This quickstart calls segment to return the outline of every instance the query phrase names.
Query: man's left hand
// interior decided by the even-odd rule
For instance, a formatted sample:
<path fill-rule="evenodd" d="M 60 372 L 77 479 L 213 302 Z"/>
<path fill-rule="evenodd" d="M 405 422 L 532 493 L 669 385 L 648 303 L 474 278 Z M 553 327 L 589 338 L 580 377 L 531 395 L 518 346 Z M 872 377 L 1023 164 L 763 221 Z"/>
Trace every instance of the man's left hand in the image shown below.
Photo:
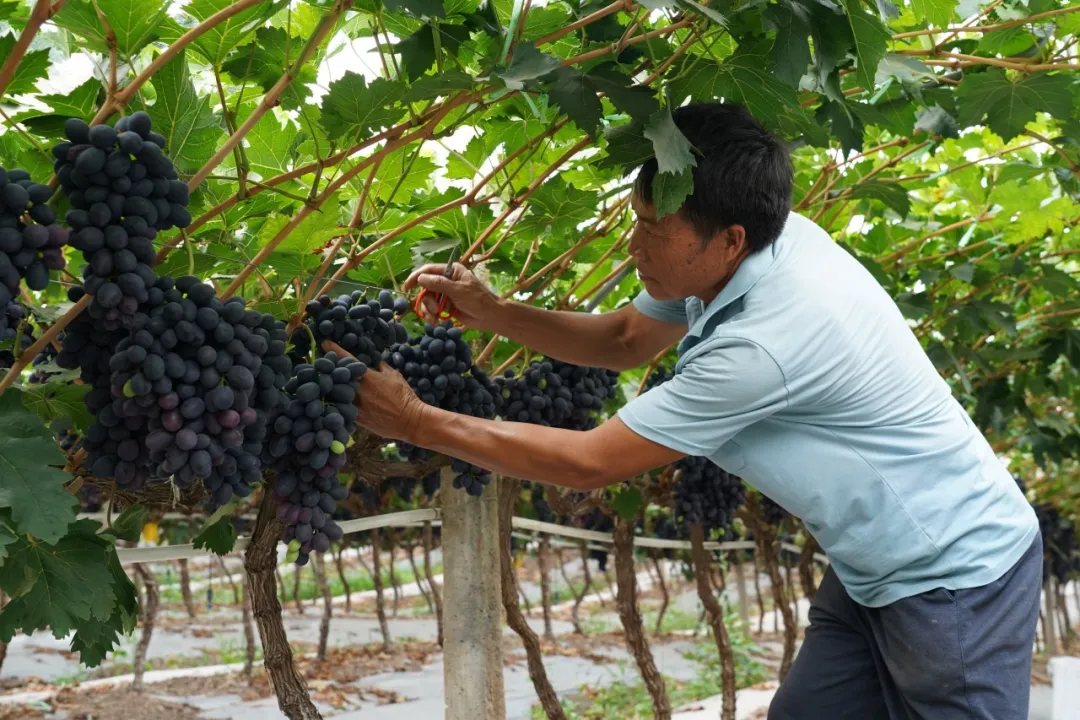
<path fill-rule="evenodd" d="M 355 401 L 359 409 L 358 424 L 373 433 L 382 437 L 414 443 L 419 433 L 425 406 L 401 374 L 384 362 L 375 368 L 369 368 L 359 381 L 359 390 Z"/>

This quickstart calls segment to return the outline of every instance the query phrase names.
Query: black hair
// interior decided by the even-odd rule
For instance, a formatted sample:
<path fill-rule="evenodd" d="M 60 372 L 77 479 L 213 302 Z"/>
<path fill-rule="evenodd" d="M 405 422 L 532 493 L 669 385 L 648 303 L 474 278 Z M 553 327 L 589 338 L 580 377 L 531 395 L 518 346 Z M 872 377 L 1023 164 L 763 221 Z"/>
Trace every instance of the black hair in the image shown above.
<path fill-rule="evenodd" d="M 696 165 L 693 169 L 693 188 L 679 212 L 706 239 L 732 225 L 741 225 L 745 230 L 748 249 L 755 253 L 771 245 L 782 232 L 791 207 L 793 172 L 786 144 L 767 130 L 742 106 L 729 103 L 702 103 L 683 106 L 672 112 L 674 123 L 694 147 Z M 658 170 L 657 161 L 653 157 L 641 167 L 634 184 L 634 191 L 647 205 L 652 205 L 652 184 Z"/>

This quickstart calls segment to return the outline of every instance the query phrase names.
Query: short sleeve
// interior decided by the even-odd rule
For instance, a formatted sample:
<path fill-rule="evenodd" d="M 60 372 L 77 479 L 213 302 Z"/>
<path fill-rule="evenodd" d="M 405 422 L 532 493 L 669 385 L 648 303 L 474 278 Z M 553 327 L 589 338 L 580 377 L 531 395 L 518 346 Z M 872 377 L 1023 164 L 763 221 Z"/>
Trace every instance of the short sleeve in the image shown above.
<path fill-rule="evenodd" d="M 617 415 L 632 431 L 652 441 L 688 455 L 703 456 L 711 455 L 747 426 L 764 419 L 787 406 L 788 396 L 782 371 L 769 353 L 753 342 L 736 338 L 712 338 L 708 349 L 694 355 L 674 378 L 637 397 L 620 409 Z"/>
<path fill-rule="evenodd" d="M 687 324 L 687 318 L 685 301 L 681 300 L 673 301 L 661 301 L 655 299 L 644 290 L 633 299 L 633 306 L 646 317 L 662 322 Z"/>

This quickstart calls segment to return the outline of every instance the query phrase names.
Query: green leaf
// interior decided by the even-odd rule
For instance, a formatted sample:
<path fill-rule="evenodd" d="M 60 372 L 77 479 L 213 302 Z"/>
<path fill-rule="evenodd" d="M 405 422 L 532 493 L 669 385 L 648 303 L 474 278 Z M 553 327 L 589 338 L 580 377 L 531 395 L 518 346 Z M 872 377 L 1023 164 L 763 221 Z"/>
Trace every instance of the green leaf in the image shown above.
<path fill-rule="evenodd" d="M 185 56 L 182 51 L 155 74 L 151 81 L 156 93 L 156 102 L 145 109 L 151 117 L 155 131 L 165 136 L 166 140 L 165 152 L 173 161 L 180 173 L 189 174 L 196 172 L 213 155 L 219 139 L 223 133 L 223 128 L 209 106 L 209 97 L 198 97 L 189 74 Z"/>
<path fill-rule="evenodd" d="M 321 122 L 328 138 L 339 141 L 339 145 L 350 145 L 372 134 L 376 130 L 391 126 L 404 115 L 404 108 L 392 106 L 402 99 L 406 91 L 405 85 L 401 82 L 377 78 L 368 87 L 364 76 L 348 70 L 343 77 L 330 84 L 329 91 L 323 99 Z"/>
<path fill-rule="evenodd" d="M 207 549 L 220 556 L 231 552 L 237 539 L 237 535 L 231 516 L 225 516 L 220 518 L 215 522 L 205 527 L 193 540 L 193 544 L 196 549 Z"/>
<path fill-rule="evenodd" d="M 661 218 L 668 214 L 676 212 L 680 209 L 688 196 L 692 193 L 694 184 L 692 171 L 688 169 L 678 173 L 658 172 L 654 177 L 652 184 L 652 199 L 657 218 Z"/>
<path fill-rule="evenodd" d="M 435 63 L 436 56 L 433 32 L 431 26 L 426 25 L 394 46 L 394 51 L 401 55 L 401 62 L 405 71 L 405 75 L 411 80 L 415 80 L 425 74 Z"/>
<path fill-rule="evenodd" d="M 1035 35 L 1028 29 L 1021 26 L 1017 26 L 983 34 L 976 49 L 979 54 L 990 56 L 1002 56 L 1007 57 L 1017 55 L 1033 47 L 1036 42 Z"/>
<path fill-rule="evenodd" d="M 727 25 L 727 19 L 719 12 L 713 8 L 701 4 L 693 0 L 677 0 L 678 4 L 692 9 L 704 15 L 714 22 L 725 28 Z"/>
<path fill-rule="evenodd" d="M 631 522 L 637 517 L 644 505 L 644 498 L 638 489 L 633 487 L 629 487 L 620 490 L 611 500 L 611 507 L 624 521 Z"/>
<path fill-rule="evenodd" d="M 451 68 L 440 73 L 424 75 L 411 83 L 401 100 L 408 103 L 448 96 L 452 91 L 471 90 L 475 85 L 475 79 L 470 75 L 456 68 Z"/>
<path fill-rule="evenodd" d="M 525 43 L 514 46 L 513 57 L 509 66 L 504 70 L 498 73 L 508 88 L 515 90 L 522 90 L 528 82 L 538 79 L 559 68 L 561 64 L 559 60 L 538 50 L 531 43 Z"/>
<path fill-rule="evenodd" d="M 305 42 L 303 38 L 291 37 L 284 29 L 275 27 L 262 27 L 255 32 L 255 40 L 236 48 L 221 67 L 236 79 L 253 81 L 265 91 L 270 90 L 301 55 Z M 286 109 L 296 109 L 311 95 L 310 90 L 306 85 L 316 82 L 318 72 L 311 62 L 302 66 L 281 97 L 281 105 Z"/>
<path fill-rule="evenodd" d="M 878 18 L 864 11 L 858 0 L 845 0 L 844 4 L 847 12 L 847 20 L 854 39 L 854 50 L 856 58 L 856 81 L 865 89 L 873 88 L 878 65 L 886 52 L 887 42 L 891 40 L 891 34 Z"/>
<path fill-rule="evenodd" d="M 947 138 L 959 138 L 959 129 L 955 118 L 939 106 L 934 105 L 919 109 L 916 113 L 916 121 L 914 127 L 916 131 L 923 131 L 932 136 Z"/>
<path fill-rule="evenodd" d="M 417 17 L 438 18 L 444 18 L 446 15 L 442 0 L 384 0 L 384 5 L 386 9 L 392 12 L 397 12 L 406 11 Z"/>
<path fill-rule="evenodd" d="M 810 64 L 811 59 L 809 42 L 811 31 L 808 13 L 802 5 L 794 3 L 770 5 L 765 10 L 765 18 L 775 31 L 775 39 L 770 52 L 774 73 L 780 80 L 797 89 Z"/>
<path fill-rule="evenodd" d="M 634 122 L 611 129 L 605 135 L 607 142 L 606 149 L 608 155 L 599 162 L 601 167 L 622 167 L 626 172 L 638 167 L 654 157 L 653 149 L 650 143 L 643 134 L 643 128 L 641 124 Z"/>
<path fill-rule="evenodd" d="M 554 82 L 545 89 L 551 101 L 558 105 L 562 110 L 577 126 L 591 137 L 597 137 L 600 127 L 603 109 L 595 88 L 581 71 L 575 68 L 559 67 L 554 73 Z"/>
<path fill-rule="evenodd" d="M 333 239 L 350 232 L 348 228 L 340 225 L 339 218 L 339 206 L 334 202 L 327 202 L 320 211 L 313 212 L 301 221 L 276 248 L 276 253 L 293 253 L 308 254 L 324 246 Z M 257 238 L 258 247 L 264 247 L 292 221 L 293 217 L 279 214 L 274 214 L 268 218 L 259 230 Z"/>
<path fill-rule="evenodd" d="M 693 148 L 689 140 L 675 124 L 670 109 L 664 108 L 653 115 L 643 134 L 652 142 L 653 150 L 657 160 L 659 173 L 680 173 L 687 168 L 696 166 L 696 160 L 693 155 Z"/>
<path fill-rule="evenodd" d="M 845 152 L 858 151 L 862 149 L 863 139 L 865 132 L 862 119 L 848 108 L 846 104 L 827 100 L 822 103 L 818 110 L 818 118 L 829 121 L 833 136 L 839 140 Z"/>
<path fill-rule="evenodd" d="M 949 274 L 958 279 L 971 285 L 974 278 L 975 273 L 977 269 L 975 265 L 970 262 L 951 266 L 948 270 Z"/>
<path fill-rule="evenodd" d="M 669 84 L 674 104 L 678 105 L 686 96 L 698 101 L 708 102 L 720 99 L 744 105 L 758 121 L 788 137 L 821 131 L 806 111 L 800 107 L 795 90 L 770 72 L 768 59 L 763 56 L 744 54 L 731 57 L 723 63 L 698 62 L 691 71 L 680 75 Z"/>
<path fill-rule="evenodd" d="M 116 46 L 121 58 L 133 57 L 146 45 L 156 38 L 158 32 L 166 18 L 169 4 L 166 0 L 95 0 L 97 7 L 108 21 L 116 37 Z M 105 28 L 97 14 L 93 3 L 89 0 L 71 0 L 53 20 L 61 27 L 68 29 L 87 40 L 88 49 L 104 53 L 108 52 Z"/>
<path fill-rule="evenodd" d="M 128 507 L 114 520 L 110 529 L 112 535 L 119 539 L 134 542 L 138 541 L 148 518 L 148 513 L 141 505 L 137 504 Z"/>
<path fill-rule="evenodd" d="M 910 211 L 911 204 L 906 190 L 898 183 L 888 183 L 875 180 L 871 180 L 857 184 L 851 194 L 856 198 L 867 198 L 880 201 L 897 212 L 901 218 L 906 218 Z"/>
<path fill-rule="evenodd" d="M 201 55 L 212 67 L 219 67 L 225 60 L 229 52 L 246 41 L 264 21 L 282 7 L 282 2 L 265 0 L 209 28 L 191 43 L 191 49 Z M 204 21 L 223 9 L 233 4 L 234 0 L 189 0 L 182 10 L 197 22 Z"/>
<path fill-rule="evenodd" d="M 957 0 L 911 0 L 911 8 L 915 17 L 923 19 L 935 28 L 947 28 L 954 15 Z"/>
<path fill-rule="evenodd" d="M 586 74 L 590 82 L 599 90 L 605 93 L 618 110 L 643 123 L 647 123 L 653 114 L 659 110 L 659 104 L 650 88 L 633 84 L 631 79 L 617 70 L 617 66 L 611 62 L 593 67 Z"/>
<path fill-rule="evenodd" d="M 1070 274 L 1050 265 L 1041 265 L 1042 277 L 1039 281 L 1039 285 L 1043 287 L 1055 296 L 1062 297 L 1067 297 L 1080 287 L 1080 282 Z"/>
<path fill-rule="evenodd" d="M 0 614 L 0 641 L 9 642 L 17 629 L 28 635 L 37 630 L 48 629 L 58 638 L 63 637 L 92 617 L 106 621 L 113 612 L 116 602 L 113 577 L 108 567 L 106 553 L 112 550 L 112 544 L 94 533 L 100 524 L 89 520 L 80 520 L 72 525 L 70 531 L 54 543 L 38 542 L 23 538 L 8 546 L 8 558 L 0 567 L 0 587 L 11 596 L 9 602 Z"/>
<path fill-rule="evenodd" d="M 0 565 L 8 557 L 8 547 L 20 539 L 4 524 L 0 523 Z"/>
<path fill-rule="evenodd" d="M 1007 142 L 1023 132 L 1026 124 L 1035 119 L 1037 112 L 1042 111 L 1059 118 L 1071 117 L 1075 97 L 1072 77 L 1065 74 L 1034 73 L 1021 75 L 1011 80 L 1004 69 L 990 68 L 983 72 L 966 74 L 956 93 L 958 120 L 961 126 L 966 127 L 982 122 L 985 117 L 988 128 Z"/>
<path fill-rule="evenodd" d="M 95 78 L 91 78 L 68 93 L 60 95 L 48 95 L 37 98 L 39 101 L 51 107 L 53 115 L 64 117 L 75 117 L 87 119 L 93 115 L 98 105 L 98 99 L 104 90 L 100 81 Z"/>
<path fill-rule="evenodd" d="M 579 224 L 595 216 L 598 203 L 596 193 L 576 188 L 557 176 L 542 184 L 534 193 L 530 200 L 527 217 L 518 224 L 523 230 L 530 229 L 540 232 L 547 230 L 569 234 L 575 232 Z"/>
<path fill-rule="evenodd" d="M 4 92 L 5 95 L 14 95 L 36 93 L 36 82 L 47 75 L 49 67 L 49 52 L 45 50 L 27 51 L 15 68 L 14 74 Z M 6 59 L 13 51 L 17 41 L 15 35 L 5 35 L 0 38 L 0 58 Z"/>
<path fill-rule="evenodd" d="M 72 476 L 59 469 L 65 465 L 65 457 L 58 447 L 52 434 L 38 417 L 25 408 L 19 390 L 11 388 L 0 398 L 0 508 L 10 508 L 15 529 L 21 534 L 31 534 L 46 542 L 55 542 L 63 536 L 67 527 L 75 520 L 77 503 L 64 487 Z"/>
<path fill-rule="evenodd" d="M 932 69 L 920 60 L 909 56 L 892 53 L 887 53 L 880 62 L 877 69 L 875 80 L 877 86 L 885 83 L 889 77 L 894 77 L 906 84 L 916 83 L 922 80 L 934 77 Z"/>
<path fill-rule="evenodd" d="M 47 426 L 57 419 L 70 419 L 77 429 L 85 431 L 93 423 L 93 419 L 85 405 L 84 398 L 91 388 L 87 385 L 78 385 L 62 380 L 52 380 L 46 384 L 28 387 L 23 392 L 23 405 L 38 415 Z"/>

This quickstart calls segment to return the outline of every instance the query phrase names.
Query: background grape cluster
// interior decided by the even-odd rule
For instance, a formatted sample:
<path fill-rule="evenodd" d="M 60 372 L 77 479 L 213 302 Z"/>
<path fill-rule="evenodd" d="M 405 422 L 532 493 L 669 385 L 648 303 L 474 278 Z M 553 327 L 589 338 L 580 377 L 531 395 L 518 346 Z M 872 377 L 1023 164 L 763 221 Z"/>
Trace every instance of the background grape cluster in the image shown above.
<path fill-rule="evenodd" d="M 393 346 L 383 354 L 383 360 L 402 374 L 421 400 L 429 405 L 460 414 L 489 419 L 495 418 L 495 388 L 487 374 L 473 364 L 471 348 L 463 338 L 462 330 L 448 321 L 437 325 L 426 323 L 423 334 Z M 451 459 L 451 468 L 456 474 L 453 482 L 454 488 L 463 489 L 471 495 L 479 496 L 490 482 L 490 474 L 487 470 L 459 459 Z M 424 462 L 432 457 L 431 451 L 406 443 L 398 443 L 398 450 L 411 462 Z"/>
<path fill-rule="evenodd" d="M 605 401 L 615 396 L 619 374 L 605 369 L 579 366 L 549 358 L 539 361 L 534 361 L 518 375 L 511 369 L 496 379 L 497 391 L 496 396 L 497 414 L 507 420 L 575 430 L 586 430 L 596 426 L 596 418 L 603 409 Z"/>
<path fill-rule="evenodd" d="M 707 458 L 700 456 L 688 456 L 674 463 L 677 474 L 674 503 L 676 521 L 685 527 L 701 522 L 707 532 L 728 528 L 734 520 L 736 513 L 746 500 L 746 488 L 741 479 L 724 471 Z"/>
<path fill-rule="evenodd" d="M 348 496 L 349 488 L 339 482 L 338 473 L 345 463 L 345 451 L 356 429 L 357 408 L 354 402 L 358 381 L 368 367 L 361 361 L 328 352 L 312 364 L 299 364 L 284 387 L 285 402 L 273 421 L 264 459 L 278 472 L 274 490 L 278 507 L 277 516 L 284 524 L 283 541 L 296 541 L 300 550 L 296 563 L 303 565 L 307 563 L 311 551 L 325 552 L 333 541 L 340 539 L 343 530 L 330 518 L 339 502 Z"/>
<path fill-rule="evenodd" d="M 23 351 L 32 345 L 34 341 L 32 324 L 28 320 L 27 311 L 22 305 L 13 301 L 0 305 L 0 370 L 11 367 L 15 357 L 15 350 Z"/>
<path fill-rule="evenodd" d="M 187 227 L 190 223 L 188 186 L 180 180 L 171 160 L 164 154 L 165 138 L 151 129 L 151 119 L 144 111 L 120 119 L 115 126 L 93 125 L 73 117 L 64 124 L 67 141 L 53 146 L 54 166 L 61 188 L 73 208 L 66 215 L 66 224 L 72 228 L 70 244 L 82 252 L 86 263 L 82 272 L 85 292 L 96 297 L 90 308 L 105 329 L 131 328 L 157 277 L 151 268 L 156 254 L 152 242 L 160 230 Z"/>
<path fill-rule="evenodd" d="M 381 290 L 377 298 L 369 299 L 360 289 L 334 298 L 324 295 L 306 305 L 303 324 L 290 337 L 294 362 L 303 362 L 313 354 L 321 354 L 323 341 L 330 340 L 368 366 L 376 365 L 386 349 L 394 344 L 408 342 L 408 331 L 395 317 L 408 310 L 408 303 L 402 298 L 395 299 L 389 291 Z"/>
<path fill-rule="evenodd" d="M 46 289 L 50 279 L 49 270 L 61 270 L 66 265 L 62 247 L 68 242 L 68 230 L 57 222 L 55 211 L 47 204 L 53 193 L 49 186 L 33 182 L 29 173 L 22 169 L 6 170 L 0 165 L 0 308 L 19 295 L 19 283 L 24 278 L 29 289 L 39 291 Z"/>

